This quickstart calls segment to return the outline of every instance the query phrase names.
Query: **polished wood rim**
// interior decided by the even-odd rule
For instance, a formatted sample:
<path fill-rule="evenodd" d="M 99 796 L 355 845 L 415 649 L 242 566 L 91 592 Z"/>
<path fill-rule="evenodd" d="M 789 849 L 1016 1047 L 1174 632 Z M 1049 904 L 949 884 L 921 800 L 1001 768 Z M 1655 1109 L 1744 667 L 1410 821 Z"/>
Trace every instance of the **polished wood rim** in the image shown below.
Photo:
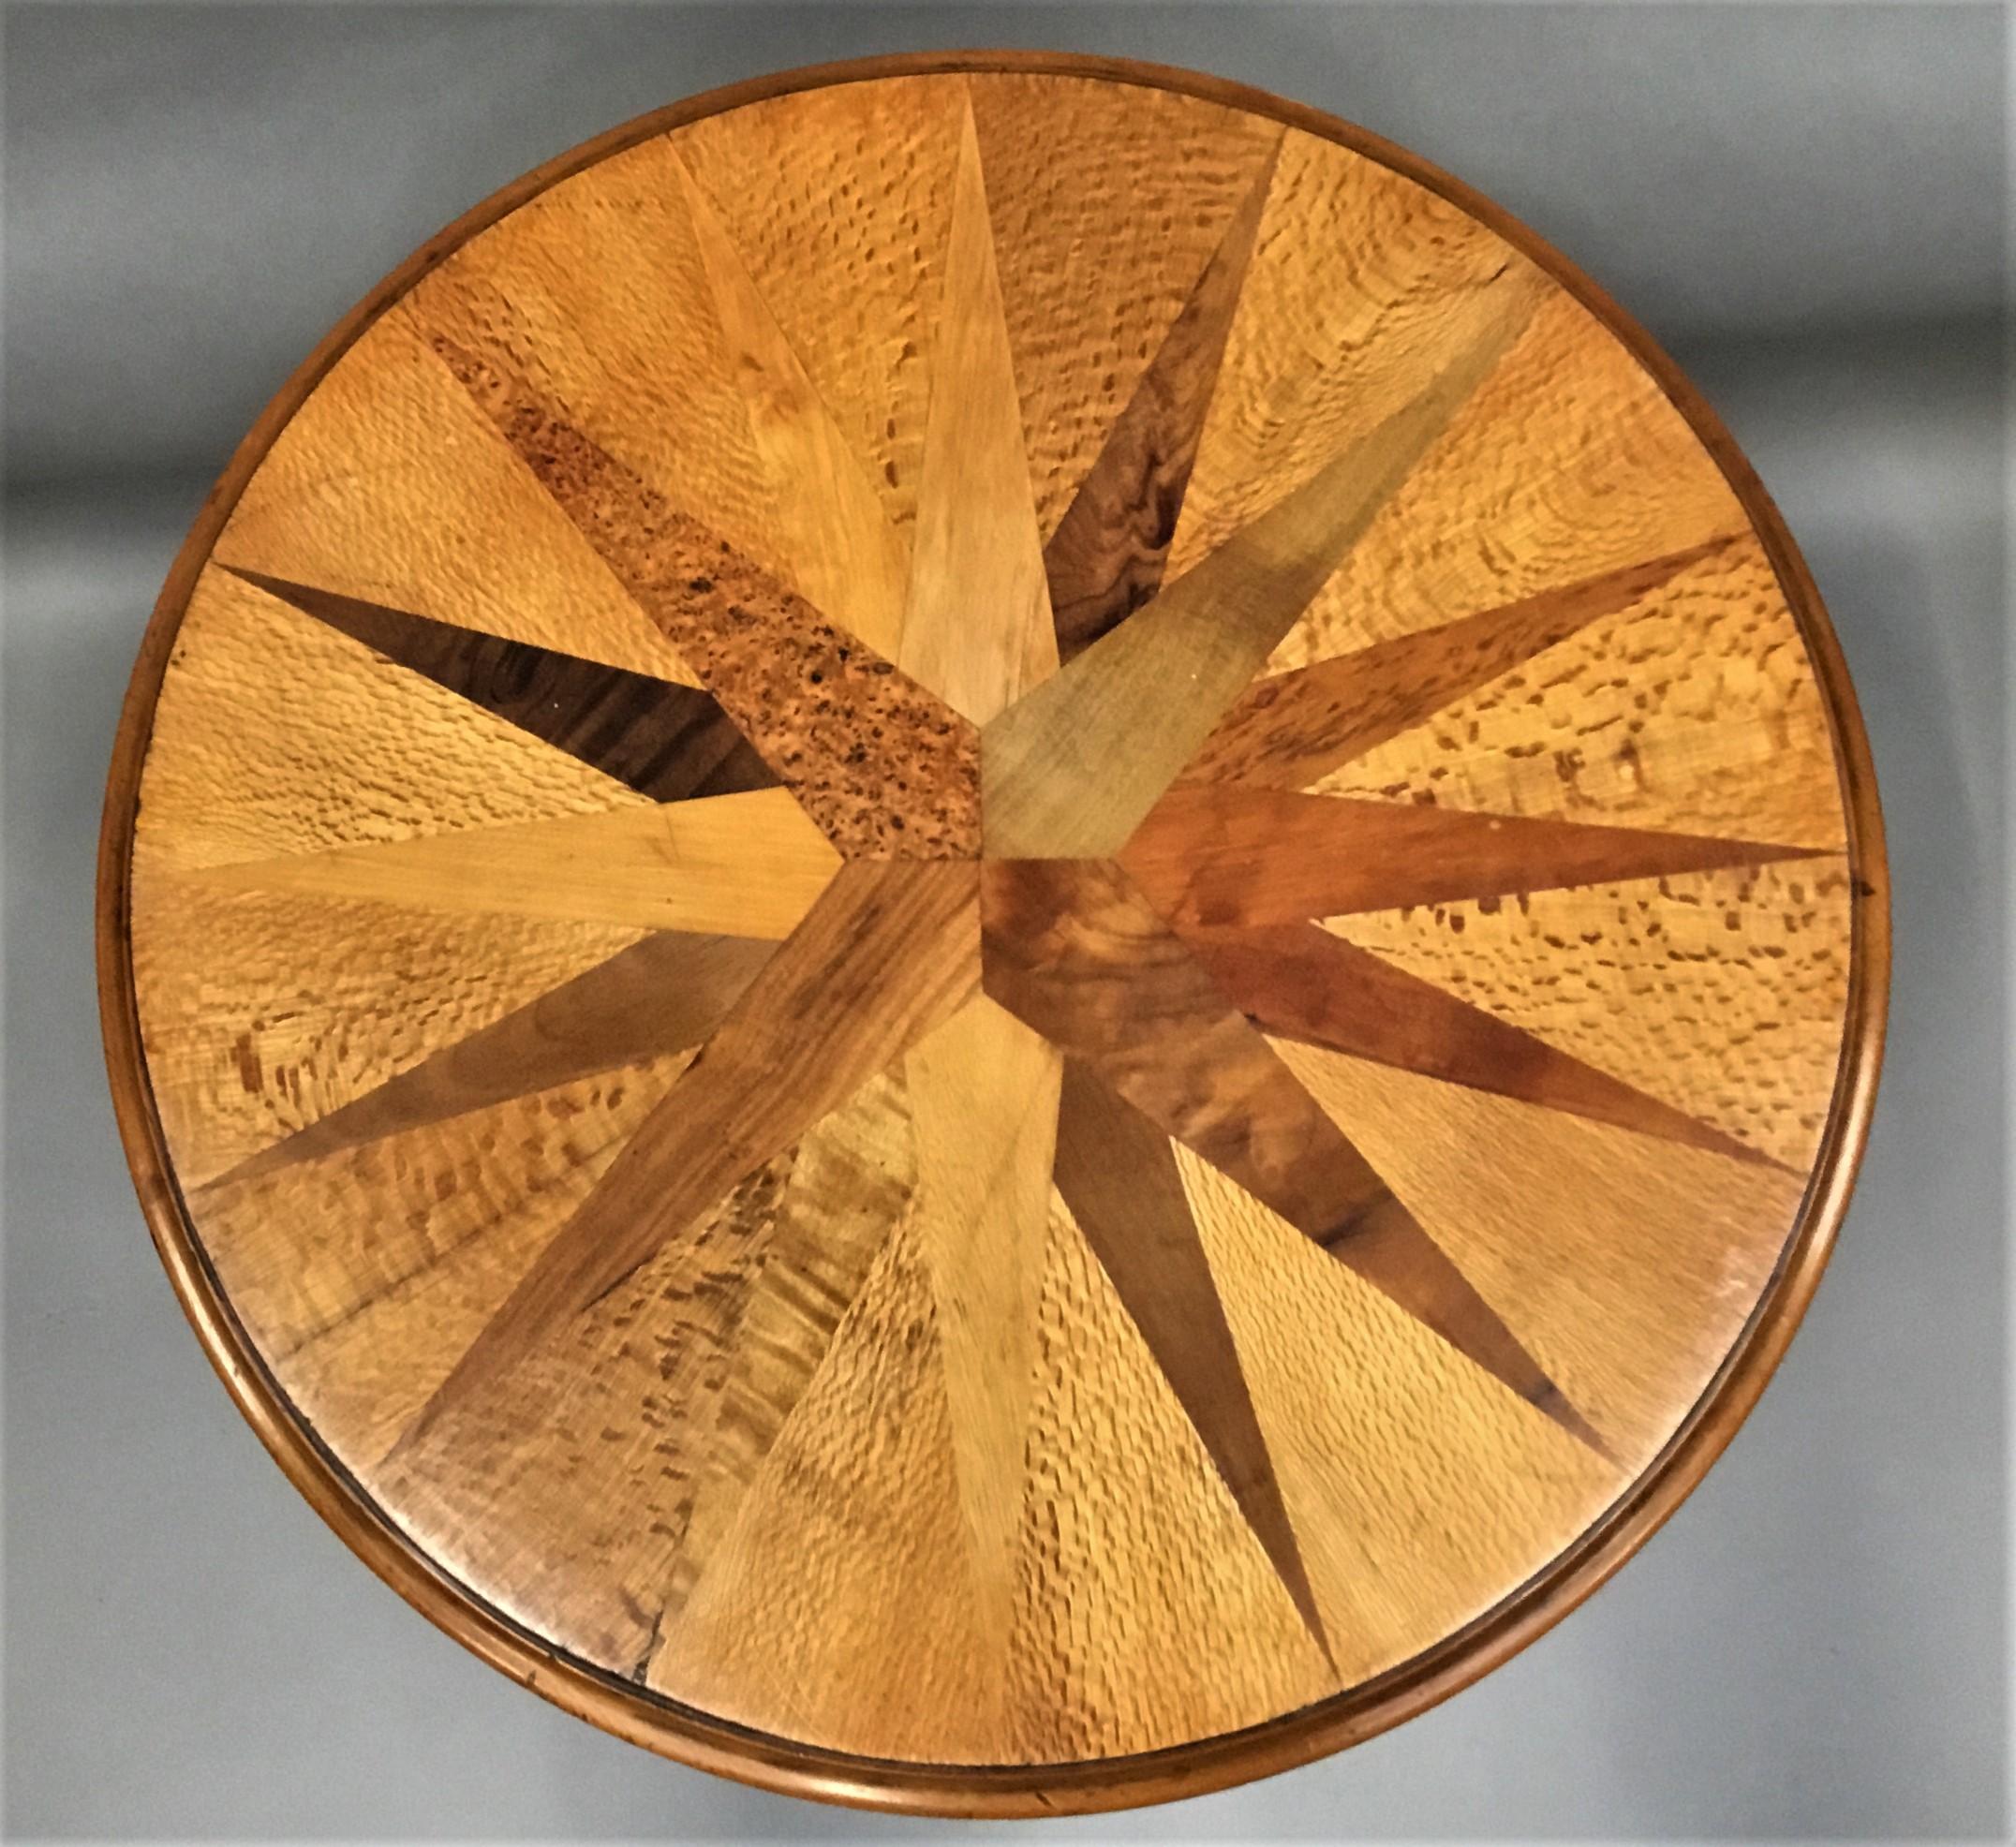
<path fill-rule="evenodd" d="M 1200 1793 L 1294 1766 L 1363 1739 L 1449 1695 L 1531 1641 L 1600 1585 L 1668 1516 L 1727 1443 L 1778 1362 L 1825 1265 L 1866 1139 L 1881 1054 L 1889 972 L 1887 871 L 1873 768 L 1846 666 L 1812 580 L 1768 495 L 1712 411 L 1649 337 L 1588 278 L 1501 209 L 1403 150 L 1322 113 L 1212 78 L 1130 62 L 1033 53 L 981 52 L 867 60 L 785 73 L 720 90 L 647 115 L 566 154 L 485 201 L 422 247 L 343 319 L 267 407 L 209 496 L 169 577 L 142 643 L 115 746 L 100 843 L 97 936 L 101 1014 L 117 1116 L 150 1229 L 186 1313 L 241 1409 L 301 1491 L 369 1565 L 439 1626 L 523 1684 L 612 1732 L 699 1766 L 790 1793 L 873 1807 L 956 1814 L 1019 1815 L 1102 1810 Z M 1713 457 L 1753 525 L 1798 623 L 1822 688 L 1845 798 L 1854 901 L 1844 1052 L 1825 1128 L 1794 1233 L 1753 1315 L 1712 1382 L 1653 1464 L 1581 1539 L 1486 1615 L 1401 1666 L 1335 1696 L 1251 1728 L 1167 1750 L 1059 1766 L 919 1766 L 802 1746 L 728 1723 L 588 1665 L 511 1621 L 414 1545 L 324 1446 L 267 1370 L 202 1251 L 170 1162 L 141 1043 L 133 974 L 129 879 L 139 785 L 163 676 L 198 575 L 254 470 L 328 370 L 393 303 L 474 235 L 563 179 L 660 133 L 767 98 L 859 80 L 926 73 L 1002 71 L 1090 77 L 1202 97 L 1297 128 L 1376 160 L 1437 193 L 1495 231 L 1587 307 L 1651 373 Z"/>

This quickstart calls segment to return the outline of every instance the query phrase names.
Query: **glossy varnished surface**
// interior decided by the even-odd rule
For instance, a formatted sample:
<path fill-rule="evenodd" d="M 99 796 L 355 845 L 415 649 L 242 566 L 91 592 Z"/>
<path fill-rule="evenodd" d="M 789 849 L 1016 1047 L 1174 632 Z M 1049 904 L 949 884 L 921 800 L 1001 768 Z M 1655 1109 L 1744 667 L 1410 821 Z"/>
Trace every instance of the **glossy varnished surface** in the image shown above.
<path fill-rule="evenodd" d="M 232 1385 L 299 1481 L 400 1588 L 504 1666 L 615 1730 L 722 1769 L 843 1797 L 999 1810 L 1141 1799 L 1261 1770 L 1388 1724 L 1501 1657 L 1610 1570 L 1727 1441 L 1812 1289 L 1867 1116 L 1883 976 L 1880 839 L 1845 679 L 1797 557 L 1726 440 L 1588 287 L 1478 200 L 1341 127 L 1202 81 L 1030 59 L 772 85 L 637 128 L 441 243 L 381 292 L 255 436 L 163 597 L 115 766 L 107 835 L 107 1026 L 127 1139 L 169 1265 Z"/>

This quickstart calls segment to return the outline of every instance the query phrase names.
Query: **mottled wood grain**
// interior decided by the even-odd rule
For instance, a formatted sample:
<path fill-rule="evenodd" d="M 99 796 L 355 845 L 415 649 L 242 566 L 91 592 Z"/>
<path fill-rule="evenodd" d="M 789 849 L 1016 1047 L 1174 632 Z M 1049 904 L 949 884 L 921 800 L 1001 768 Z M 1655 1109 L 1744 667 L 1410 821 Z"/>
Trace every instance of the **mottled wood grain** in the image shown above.
<path fill-rule="evenodd" d="M 252 571 L 233 573 L 350 638 L 659 802 L 772 788 L 778 780 L 724 714 L 717 700 L 699 689 L 586 660 L 580 657 L 442 623 L 408 612 Z"/>
<path fill-rule="evenodd" d="M 1044 56 L 933 56 L 767 80 L 646 119 L 532 177 L 416 254 L 286 387 L 205 507 L 145 640 L 105 809 L 99 982 L 119 1116 L 157 1249 L 220 1374 L 297 1483 L 383 1576 L 513 1677 L 624 1735 L 759 1782 L 846 1799 L 1010 1814 L 1192 1793 L 1371 1735 L 1502 1660 L 1603 1579 L 1695 1483 L 1753 1400 L 1813 1290 L 1867 1128 L 1888 956 L 1880 821 L 1844 668 L 1797 552 L 1727 436 L 1646 338 L 1554 253 L 1464 187 L 1358 130 L 1199 78 Z"/>
<path fill-rule="evenodd" d="M 657 623 L 679 643 L 725 709 L 844 852 L 906 857 L 961 855 L 978 850 L 978 748 L 973 728 L 861 643 L 838 629 L 732 544 L 678 510 L 571 423 L 560 407 L 478 355 L 442 339 L 443 357 Z"/>

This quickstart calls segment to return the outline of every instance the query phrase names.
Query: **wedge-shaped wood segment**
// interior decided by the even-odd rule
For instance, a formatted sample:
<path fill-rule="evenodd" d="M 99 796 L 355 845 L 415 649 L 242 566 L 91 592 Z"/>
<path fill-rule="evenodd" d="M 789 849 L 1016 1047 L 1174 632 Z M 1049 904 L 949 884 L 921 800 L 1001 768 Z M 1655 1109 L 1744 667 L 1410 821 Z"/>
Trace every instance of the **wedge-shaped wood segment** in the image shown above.
<path fill-rule="evenodd" d="M 1060 654 L 1067 661 L 1126 618 L 1158 590 L 1225 342 L 1259 225 L 1274 164 L 1270 153 L 1181 310 L 1045 548 L 1045 557 Z"/>
<path fill-rule="evenodd" d="M 338 1111 L 623 952 L 639 934 L 628 926 L 573 920 L 420 909 L 300 893 L 219 891 L 199 874 L 146 873 L 135 870 L 133 967 L 154 1001 L 144 1029 L 152 1088 L 183 1187 L 191 1190 Z"/>
<path fill-rule="evenodd" d="M 970 111 L 965 121 L 947 252 L 910 585 L 897 663 L 956 712 L 983 724 L 1057 670 L 1058 652 L 1015 389 L 980 159 Z"/>
<path fill-rule="evenodd" d="M 1306 787 L 1594 622 L 1653 597 L 1678 572 L 1723 549 L 1726 539 L 1694 547 L 1258 682 L 1234 706 L 1185 772 L 1185 780 L 1246 782 L 1290 790 Z"/>
<path fill-rule="evenodd" d="M 912 1050 L 905 1062 L 917 1143 L 916 1235 L 932 1284 L 956 1461 L 960 1506 L 970 1546 L 974 1624 L 995 1663 L 1004 1663 L 1019 1593 L 1018 1557 L 1030 1413 L 1036 1371 L 1037 1312 L 1049 1220 L 1060 1061 L 1055 1049 L 985 995 L 979 995 Z M 991 1731 L 1004 1722 L 1005 1677 L 996 1674 Z"/>
<path fill-rule="evenodd" d="M 1747 1160 L 1759 1158 L 1745 1145 L 1438 987 L 1315 925 L 1291 924 L 1185 933 L 1185 939 L 1218 986 L 1263 1030 L 1321 1046 Z"/>
<path fill-rule="evenodd" d="M 948 74 L 862 81 L 781 95 L 685 125 L 666 138 L 706 193 L 764 304 L 805 365 L 806 375 L 867 468 L 890 524 L 906 537 L 914 525 L 944 257 L 966 101 L 966 78 Z M 817 492 L 815 484 L 799 480 L 793 490 Z"/>
<path fill-rule="evenodd" d="M 1270 663 L 1279 672 L 1695 545 L 1751 526 L 1740 499 L 1695 428 L 1623 345 L 1601 338 L 1591 310 L 1565 289 L 1548 289 L 1521 339 L 1386 506 Z M 1775 593 L 1773 613 L 1756 612 L 1791 646 L 1797 631 Z M 1363 357 L 1373 366 L 1383 362 L 1376 344 Z"/>
<path fill-rule="evenodd" d="M 1324 1697 L 1339 1681 L 1086 1235 L 1056 1200 L 1041 1306 L 1041 1361 L 1029 1449 L 1030 1487 L 1023 1524 L 1024 1598 L 1010 1659 L 1015 1726 L 1003 1753 L 1026 1762 L 1066 1762 L 1166 1749 L 1182 1738 L 1221 1735 Z"/>
<path fill-rule="evenodd" d="M 786 948 L 763 969 L 682 1081 L 668 1093 L 576 1216 L 547 1248 L 430 1401 L 410 1436 L 505 1373 L 550 1331 L 564 1324 L 688 1225 L 699 1212 L 838 1103 L 972 994 L 979 974 L 975 875 L 971 865 L 900 863 L 844 864 Z"/>
<path fill-rule="evenodd" d="M 1057 1139 L 1056 1184 L 1307 1625 L 1327 1659 L 1328 1645 L 1194 1223 L 1170 1141 L 1161 1129 L 1109 1089 L 1089 1068 L 1074 1060 L 1064 1070 Z"/>
<path fill-rule="evenodd" d="M 1296 1231 L 1185 1149 L 1178 1155 L 1264 1429 L 1343 1679 L 1353 1683 L 1394 1668 L 1462 1622 L 1493 1590 L 1473 1541 L 1479 1493 L 1488 1493 L 1498 1553 L 1532 1567 L 1615 1500 L 1621 1472 L 1611 1461 L 1459 1360 L 1430 1333 L 1344 1266 L 1327 1263 Z"/>
<path fill-rule="evenodd" d="M 900 1227 L 884 1247 L 818 1371 L 751 1482 L 738 1516 L 653 1657 L 647 1682 L 653 1690 L 749 1726 L 782 1730 L 835 1750 L 938 1763 L 985 1761 L 1001 1748 L 985 1721 L 994 1709 L 986 1686 L 999 1665 L 975 1627 L 951 1426 L 929 1280 L 909 1228 Z"/>
<path fill-rule="evenodd" d="M 1720 1155 L 1291 1042 L 1277 1047 L 1313 1096 L 1408 1190 L 1426 1227 L 1518 1320 L 1523 1337 L 1579 1403 L 1590 1406 L 1623 1467 L 1640 1469 L 1653 1456 L 1710 1381 L 1772 1257 L 1771 1241 L 1755 1233 L 1789 1226 L 1801 1206 L 1801 1176 L 1768 1162 L 1734 1163 Z M 1531 1202 L 1548 1199 L 1547 1236 L 1536 1237 Z M 1475 1158 L 1450 1162 L 1436 1153 L 1456 1145 Z"/>
<path fill-rule="evenodd" d="M 216 543 L 216 562 L 322 585 L 335 593 L 419 611 L 437 620 L 582 656 L 638 672 L 689 682 L 692 672 L 630 598 L 524 464 L 450 377 L 408 318 L 395 311 L 369 327 L 295 414 L 253 474 Z"/>
<path fill-rule="evenodd" d="M 839 857 L 786 791 L 775 789 L 661 805 L 626 805 L 601 814 L 455 832 L 382 845 L 212 866 L 200 877 L 219 891 L 284 891 L 458 911 L 500 912 L 778 939 L 790 935 L 833 878 Z"/>
<path fill-rule="evenodd" d="M 1159 909 L 1178 925 L 1208 927 L 1277 923 L 1720 867 L 1795 861 L 1811 855 L 1801 847 L 1488 815 L 1231 786 L 1182 785 L 1169 791 L 1126 847 L 1119 859 Z"/>
<path fill-rule="evenodd" d="M 793 580 L 810 599 L 873 648 L 895 658 L 902 633 L 905 549 L 882 505 L 863 458 L 831 414 L 686 163 L 674 159 L 731 370 L 744 394 L 753 443 L 772 483 L 778 537 Z"/>
<path fill-rule="evenodd" d="M 1391 1189 L 1313 1103 L 1261 1034 L 1230 1006 L 1193 956 L 1115 865 L 1072 861 L 991 863 L 982 867 L 986 991 L 1099 1077 L 1164 1131 L 1186 1144 L 1512 1389 L 1591 1443 L 1601 1441 L 1499 1318 L 1425 1234 Z"/>
<path fill-rule="evenodd" d="M 1003 303 L 1040 528 L 1049 538 L 1143 382 L 1281 135 L 1278 125 L 1196 96 L 1119 90 L 1102 81 L 998 72 L 968 76 L 999 260 Z"/>
<path fill-rule="evenodd" d="M 986 851 L 997 858 L 1109 855 L 1120 846 L 1225 713 L 1383 503 L 1511 342 L 1532 308 L 1533 288 L 1523 274 L 1508 273 L 1459 323 L 1463 335 L 1413 399 L 1112 632 L 1085 650 L 1063 672 L 986 727 L 982 760 Z"/>
<path fill-rule="evenodd" d="M 449 828 L 472 828 L 645 806 L 644 797 L 439 687 L 386 666 L 357 643 L 299 614 L 226 569 L 212 567 L 197 581 L 178 639 L 177 668 L 156 712 L 145 814 L 136 822 L 136 864 L 148 869 L 178 869 L 412 838 Z"/>
<path fill-rule="evenodd" d="M 606 961 L 441 1049 L 257 1154 L 209 1184 L 216 1187 L 482 1109 L 603 1071 L 690 1049 L 709 1035 L 775 951 L 772 943 L 749 938 L 663 933 L 647 936 Z"/>
<path fill-rule="evenodd" d="M 414 613 L 248 570 L 235 571 L 246 582 L 658 802 L 771 788 L 779 782 L 710 695 L 695 687 L 610 667 L 557 651 L 433 621 Z"/>
<path fill-rule="evenodd" d="M 681 512 L 570 422 L 561 407 L 474 352 L 443 339 L 442 355 L 655 621 L 681 645 L 733 718 L 843 852 L 913 857 L 972 854 L 978 846 L 977 737 L 969 724 L 719 537 Z"/>
<path fill-rule="evenodd" d="M 1771 566 L 1756 538 L 1747 534 L 1679 572 L 1649 600 L 1595 622 L 1529 666 L 1515 668 L 1312 784 L 1319 791 L 1525 815 L 1790 842 L 1839 851 L 1847 842 L 1836 766 L 1822 700 Z"/>
<path fill-rule="evenodd" d="M 630 1067 L 215 1189 L 204 1201 L 209 1253 L 291 1399 L 315 1420 L 336 1457 L 375 1490 L 394 1491 L 380 1469 L 387 1454 L 536 1254 L 590 1190 L 623 1144 L 687 1063 L 685 1054 Z"/>
<path fill-rule="evenodd" d="M 520 1618 L 568 1631 L 598 1666 L 639 1682 L 737 1515 L 751 1480 L 818 1367 L 915 1182 L 902 1087 L 878 1079 L 744 1180 L 672 1242 L 461 1414 L 448 1417 L 387 1471 L 458 1569 L 511 1582 Z"/>
<path fill-rule="evenodd" d="M 1564 1054 L 1608 1071 L 1796 1171 L 1811 1164 L 1820 1135 L 1849 992 L 1850 878 L 1844 862 L 1829 857 L 1762 867 L 1738 867 L 1530 895 L 1515 905 L 1468 901 L 1412 913 L 1367 912 L 1330 920 L 1325 927 L 1449 996 L 1475 1004 Z"/>

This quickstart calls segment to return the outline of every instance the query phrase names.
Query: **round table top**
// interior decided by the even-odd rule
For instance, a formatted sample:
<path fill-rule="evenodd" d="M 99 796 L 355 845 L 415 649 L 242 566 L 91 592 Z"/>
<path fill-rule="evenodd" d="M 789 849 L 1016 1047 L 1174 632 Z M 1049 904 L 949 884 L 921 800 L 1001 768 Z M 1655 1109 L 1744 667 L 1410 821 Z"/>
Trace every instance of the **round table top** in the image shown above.
<path fill-rule="evenodd" d="M 255 430 L 189 540 L 143 648 L 109 801 L 101 942 L 115 1092 L 151 1223 L 205 1344 L 274 1452 L 354 1546 L 432 1616 L 529 1685 L 624 1735 L 716 1769 L 839 1798 L 999 1813 L 1148 1800 L 1274 1769 L 1391 1724 L 1504 1658 L 1597 1584 L 1694 1484 L 1757 1393 L 1817 1278 L 1865 1129 L 1885 991 L 1881 846 L 1865 749 L 1835 643 L 1790 541 L 1725 433 L 1640 332 L 1558 255 L 1460 184 L 1344 124 L 1201 77 L 1080 59 L 997 56 L 886 61 L 769 80 L 661 112 L 535 173 L 423 249 L 333 334 Z"/>

